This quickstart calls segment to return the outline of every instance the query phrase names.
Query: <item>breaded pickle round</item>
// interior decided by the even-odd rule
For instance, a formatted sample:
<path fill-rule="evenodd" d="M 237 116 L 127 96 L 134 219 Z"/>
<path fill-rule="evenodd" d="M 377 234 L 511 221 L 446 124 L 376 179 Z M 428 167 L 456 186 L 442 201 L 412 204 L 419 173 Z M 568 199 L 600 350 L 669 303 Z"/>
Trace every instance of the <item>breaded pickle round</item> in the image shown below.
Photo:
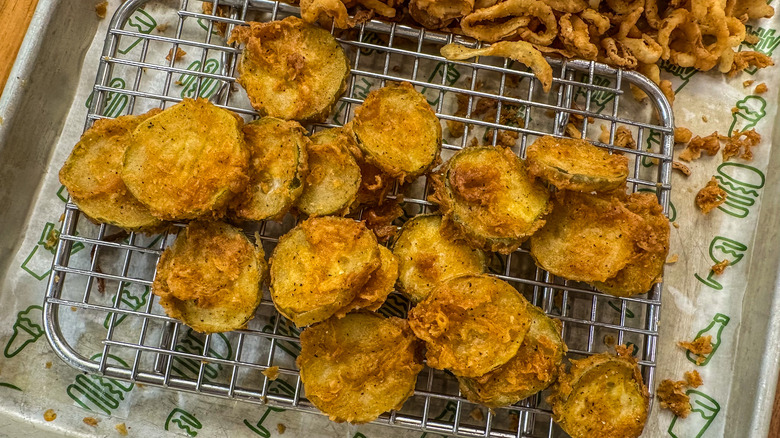
<path fill-rule="evenodd" d="M 353 301 L 372 274 L 381 264 L 379 249 L 375 236 L 364 224 L 347 218 L 327 217 L 315 217 L 304 221 L 280 238 L 271 259 L 271 296 L 278 311 L 300 327 L 306 326 L 327 319 L 340 309 Z"/>
<path fill-rule="evenodd" d="M 123 157 L 133 131 L 137 126 L 161 111 L 156 109 L 145 114 L 124 116 L 114 119 L 99 119 L 84 133 L 67 158 L 59 173 L 60 182 L 66 187 L 73 201 L 81 211 L 94 221 L 110 224 L 132 231 L 152 230 L 161 226 L 163 222 L 151 214 L 148 208 L 139 202 L 130 192 L 120 176 Z"/>
<path fill-rule="evenodd" d="M 441 172 L 432 179 L 435 192 L 431 200 L 439 205 L 444 217 L 443 235 L 466 240 L 471 246 L 507 254 L 518 248 L 522 243 L 545 223 L 543 218 L 551 209 L 548 190 L 527 173 L 525 164 L 508 148 L 481 146 L 465 148 L 454 155 L 445 165 Z"/>
<path fill-rule="evenodd" d="M 516 354 L 530 327 L 531 319 L 528 310 L 529 303 L 519 292 L 506 282 L 487 275 L 466 275 L 449 280 L 436 287 L 426 299 L 409 311 L 409 323 L 416 336 L 426 342 L 427 365 L 436 369 L 447 369 L 457 376 L 466 377 L 479 377 L 505 364 Z"/>
<path fill-rule="evenodd" d="M 130 143 L 125 152 L 121 176 L 133 195 L 150 209 L 153 215 L 166 220 L 183 220 L 204 217 L 221 217 L 228 201 L 236 194 L 243 190 L 247 182 L 248 154 L 241 129 L 244 121 L 234 113 L 218 107 L 203 99 L 185 99 L 179 103 L 146 120 L 133 131 Z"/>
<path fill-rule="evenodd" d="M 636 438 L 642 433 L 647 417 L 649 396 L 635 359 L 629 355 L 617 356 L 603 353 L 580 360 L 571 360 L 572 366 L 569 372 L 561 375 L 547 400 L 553 411 L 553 418 L 565 432 L 574 438 Z"/>
<path fill-rule="evenodd" d="M 390 250 L 383 246 L 379 245 L 380 265 L 370 276 L 366 283 L 359 291 L 354 299 L 344 307 L 336 311 L 335 316 L 342 317 L 353 310 L 362 309 L 374 311 L 379 309 L 393 290 L 398 276 L 399 265 L 397 259 Z"/>
<path fill-rule="evenodd" d="M 233 30 L 229 43 L 237 41 L 245 46 L 238 68 L 239 76 L 238 81 L 246 91 L 252 106 L 261 114 L 288 120 L 307 121 L 322 121 L 327 117 L 338 98 L 346 90 L 346 82 L 350 69 L 349 63 L 343 49 L 329 32 L 317 26 L 307 23 L 296 17 L 291 16 L 282 20 L 264 23 L 250 22 L 248 26 L 237 27 Z"/>
<path fill-rule="evenodd" d="M 221 222 L 206 222 L 194 221 L 178 234 L 175 243 L 164 251 L 157 265 L 157 271 L 152 287 L 153 293 L 160 297 L 160 304 L 170 317 L 179 319 L 196 331 L 205 333 L 224 332 L 242 328 L 253 317 L 262 297 L 261 285 L 267 278 L 267 266 L 261 246 L 253 244 L 239 229 Z"/>
<path fill-rule="evenodd" d="M 428 171 L 439 162 L 442 143 L 442 134 L 441 125 L 433 110 L 423 95 L 416 91 L 410 83 L 391 83 L 382 88 L 372 91 L 355 111 L 352 128 L 355 139 L 365 159 L 388 175 L 403 181 L 410 181 Z"/>
<path fill-rule="evenodd" d="M 582 193 L 564 191 L 557 194 L 552 213 L 548 216 L 546 225 L 531 237 L 530 252 L 538 266 L 558 276 L 575 281 L 592 282 L 604 281 L 615 276 L 636 254 L 634 243 L 642 222 L 640 217 L 626 208 L 621 200 L 615 196 L 600 196 Z"/>
<path fill-rule="evenodd" d="M 544 136 L 539 138 L 527 148 L 526 159 L 529 173 L 558 188 L 584 192 L 591 192 L 596 191 L 603 192 L 624 188 L 629 173 L 628 168 L 628 158 L 622 155 L 611 154 L 605 149 L 595 146 L 583 139 L 565 138 L 557 138 L 550 136 Z"/>
<path fill-rule="evenodd" d="M 463 243 L 444 238 L 441 233 L 442 217 L 438 214 L 418 215 L 405 223 L 396 237 L 393 246 L 393 252 L 398 257 L 400 265 L 399 280 L 401 291 L 415 303 L 423 301 L 437 285 L 449 279 L 468 274 L 483 274 L 486 269 L 486 255 L 480 250 L 474 249 Z"/>
<path fill-rule="evenodd" d="M 556 380 L 566 347 L 561 337 L 560 324 L 546 315 L 543 311 L 535 306 L 529 305 L 528 310 L 531 317 L 531 325 L 516 355 L 505 364 L 482 376 L 474 378 L 458 377 L 460 390 L 468 400 L 493 408 L 511 405 L 545 389 Z"/>
<path fill-rule="evenodd" d="M 669 250 L 670 229 L 669 220 L 663 213 L 663 209 L 659 204 L 655 194 L 649 193 L 632 193 L 626 201 L 626 208 L 642 218 L 643 224 L 635 242 L 637 256 L 632 259 L 613 277 L 603 282 L 592 283 L 596 288 L 603 292 L 616 296 L 627 297 L 648 292 L 653 285 L 661 280 L 663 269 Z"/>
<path fill-rule="evenodd" d="M 359 312 L 350 314 L 343 318 L 331 318 L 304 330 L 301 335 L 301 351 L 297 361 L 306 396 L 316 407 L 329 416 L 332 421 L 357 424 L 371 422 L 384 412 L 401 408 L 405 401 L 413 394 L 417 375 L 423 368 L 420 352 L 420 342 L 414 336 L 405 320 L 393 317 L 387 318 L 374 313 Z"/>
<path fill-rule="evenodd" d="M 350 144 L 354 145 L 354 140 L 351 135 L 342 128 L 333 128 L 317 132 L 311 136 L 311 141 L 308 148 L 308 164 L 309 170 L 303 192 L 297 202 L 297 208 L 302 212 L 311 216 L 320 216 L 345 213 L 355 200 L 361 183 L 361 169 L 350 152 Z"/>
<path fill-rule="evenodd" d="M 308 171 L 306 151 L 310 143 L 303 127 L 297 122 L 283 120 L 271 117 L 266 117 L 246 124 L 243 129 L 247 146 L 250 153 L 249 180 L 246 190 L 235 197 L 231 204 L 234 214 L 241 219 L 258 221 L 266 219 L 279 219 L 284 216 L 303 192 L 304 180 Z"/>

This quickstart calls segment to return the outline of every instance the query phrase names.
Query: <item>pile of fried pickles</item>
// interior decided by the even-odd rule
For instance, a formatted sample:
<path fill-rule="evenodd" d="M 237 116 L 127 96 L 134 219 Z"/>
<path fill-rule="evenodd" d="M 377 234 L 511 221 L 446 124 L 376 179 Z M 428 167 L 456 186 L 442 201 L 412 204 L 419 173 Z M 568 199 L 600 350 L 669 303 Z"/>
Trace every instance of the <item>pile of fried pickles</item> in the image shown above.
<path fill-rule="evenodd" d="M 60 179 L 83 214 L 94 221 L 145 233 L 166 231 L 171 223 L 187 224 L 160 257 L 152 289 L 166 313 L 202 333 L 244 329 L 259 305 L 267 282 L 276 310 L 303 330 L 298 364 L 307 399 L 336 422 L 365 423 L 402 406 L 413 393 L 423 364 L 456 375 L 463 396 L 490 409 L 513 404 L 548 388 L 555 421 L 573 437 L 635 437 L 641 433 L 647 416 L 648 394 L 635 359 L 625 347 L 565 364 L 567 348 L 561 336 L 561 324 L 533 305 L 512 285 L 486 272 L 490 251 L 509 255 L 527 241 L 536 265 L 561 278 L 587 283 L 610 295 L 631 296 L 648 292 L 660 279 L 669 244 L 669 223 L 653 193 L 627 193 L 628 158 L 581 140 L 542 136 L 529 146 L 525 161 L 507 148 L 477 145 L 460 150 L 442 165 L 442 125 L 425 98 L 408 83 L 391 83 L 370 93 L 347 125 L 308 134 L 301 124 L 325 119 L 344 90 L 350 67 L 343 50 L 329 32 L 295 17 L 236 28 L 231 38 L 244 46 L 238 79 L 261 118 L 250 122 L 203 99 L 187 99 L 164 110 L 99 120 L 84 133 L 61 169 Z M 438 212 L 411 217 L 399 230 L 389 223 L 371 228 L 353 215 L 386 207 L 389 189 L 428 175 Z M 503 7 L 519 17 L 505 21 L 518 36 L 531 32 L 531 23 L 551 6 L 509 1 L 471 11 L 474 6 L 466 1 L 459 16 L 451 17 L 420 1 L 411 4 L 446 21 Z M 258 235 L 249 239 L 240 227 L 265 220 L 278 221 L 290 212 L 301 220 L 278 240 L 268 263 Z M 413 304 L 407 318 L 385 317 L 375 312 L 396 288 Z M 575 2 L 566 15 L 577 23 L 596 11 Z M 390 247 L 380 243 L 394 234 Z"/>

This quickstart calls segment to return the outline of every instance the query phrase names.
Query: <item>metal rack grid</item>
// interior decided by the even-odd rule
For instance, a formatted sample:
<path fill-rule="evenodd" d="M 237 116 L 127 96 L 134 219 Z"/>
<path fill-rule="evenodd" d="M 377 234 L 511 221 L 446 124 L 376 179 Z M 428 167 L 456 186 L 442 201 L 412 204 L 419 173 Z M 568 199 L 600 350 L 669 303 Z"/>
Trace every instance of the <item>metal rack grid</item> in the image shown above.
<path fill-rule="evenodd" d="M 267 292 L 255 317 L 246 329 L 226 334 L 200 335 L 165 315 L 149 290 L 158 256 L 176 235 L 148 236 L 124 233 L 107 225 L 92 225 L 70 201 L 66 208 L 45 300 L 44 315 L 47 337 L 56 352 L 73 367 L 107 377 L 214 396 L 307 411 L 317 411 L 306 399 L 293 360 L 299 349 L 296 328 L 276 313 Z M 480 59 L 475 62 L 448 62 L 438 55 L 439 46 L 453 41 L 474 46 L 474 41 L 452 35 L 372 20 L 351 31 L 335 31 L 353 66 L 347 89 L 329 122 L 310 127 L 312 131 L 345 123 L 370 89 L 391 81 L 408 81 L 424 93 L 442 121 L 465 123 L 462 137 L 445 139 L 443 158 L 474 140 L 496 145 L 502 133 L 517 135 L 514 150 L 523 157 L 527 143 L 542 134 L 564 135 L 567 124 L 575 122 L 583 137 L 611 151 L 624 153 L 632 159 L 629 189 L 654 191 L 668 213 L 673 136 L 672 110 L 659 89 L 645 77 L 592 62 L 549 60 L 556 73 L 551 93 L 545 94 L 531 73 L 506 60 Z M 268 21 L 299 13 L 295 7 L 270 0 L 218 2 L 208 12 L 197 2 L 181 1 L 173 37 L 153 32 L 142 10 L 149 0 L 130 0 L 121 6 L 110 23 L 85 129 L 99 118 L 141 113 L 152 107 L 164 108 L 186 97 L 201 96 L 251 119 L 258 117 L 235 82 L 235 65 L 241 50 L 225 43 L 224 33 L 249 20 Z M 535 267 L 525 248 L 507 256 L 494 255 L 491 272 L 514 285 L 532 302 L 563 323 L 563 334 L 572 358 L 608 350 L 608 344 L 633 343 L 645 380 L 652 392 L 662 286 L 658 283 L 646 296 L 620 298 L 604 295 L 587 286 L 555 277 Z M 546 437 L 566 435 L 552 422 L 550 411 L 540 394 L 510 407 L 489 411 L 480 421 L 468 415 L 475 406 L 460 396 L 453 376 L 427 367 L 419 376 L 416 393 L 400 411 L 384 414 L 377 422 L 408 429 L 462 436 L 505 437 Z M 403 194 L 406 217 L 431 210 L 426 177 L 392 191 L 391 198 Z M 267 255 L 279 236 L 296 224 L 289 216 L 281 223 L 266 222 L 256 225 Z M 614 145 L 618 127 L 629 127 L 639 147 L 627 150 Z M 393 293 L 381 312 L 403 316 L 410 305 L 399 295 Z M 182 49 L 196 56 L 186 69 L 174 57 L 164 61 L 162 54 Z M 646 103 L 627 109 L 636 102 L 626 96 L 629 84 L 647 93 Z M 272 382 L 260 372 L 272 366 L 280 366 L 280 378 Z M 597 142 L 599 123 L 608 126 L 609 142 Z M 480 101 L 496 111 L 481 118 Z M 458 94 L 467 108 L 455 115 Z M 78 243 L 91 250 L 71 255 Z"/>

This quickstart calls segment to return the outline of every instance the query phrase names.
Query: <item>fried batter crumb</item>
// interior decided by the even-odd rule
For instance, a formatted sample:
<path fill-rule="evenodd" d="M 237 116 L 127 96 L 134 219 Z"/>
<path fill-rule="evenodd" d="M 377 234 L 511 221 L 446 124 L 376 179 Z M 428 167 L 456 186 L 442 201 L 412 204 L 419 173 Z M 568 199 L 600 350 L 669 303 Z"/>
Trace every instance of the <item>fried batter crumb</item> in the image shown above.
<path fill-rule="evenodd" d="M 163 33 L 168 29 L 169 25 L 168 23 L 160 23 L 156 28 L 157 32 L 162 33 Z"/>
<path fill-rule="evenodd" d="M 403 197 L 400 193 L 395 200 L 389 199 L 379 206 L 365 209 L 363 213 L 366 226 L 375 233 L 378 241 L 384 243 L 397 234 L 398 227 L 391 223 L 404 214 L 403 209 L 398 205 L 403 201 Z"/>
<path fill-rule="evenodd" d="M 740 72 L 752 66 L 759 69 L 774 65 L 774 63 L 770 56 L 760 52 L 754 51 L 744 51 L 740 52 L 737 52 L 734 56 L 731 69 L 728 73 L 729 77 L 732 77 L 736 75 Z"/>
<path fill-rule="evenodd" d="M 482 411 L 479 407 L 475 407 L 469 414 L 470 417 L 475 420 L 479 422 L 483 421 L 484 419 L 484 415 Z"/>
<path fill-rule="evenodd" d="M 684 372 L 684 376 L 688 386 L 694 388 L 700 387 L 703 383 L 702 377 L 697 370 L 690 370 L 692 371 Z"/>
<path fill-rule="evenodd" d="M 99 420 L 93 417 L 84 417 L 83 420 L 84 423 L 88 425 L 93 427 L 97 427 Z"/>
<path fill-rule="evenodd" d="M 45 367 L 46 369 L 50 369 L 52 366 L 52 362 L 50 361 L 45 363 Z"/>
<path fill-rule="evenodd" d="M 689 351 L 693 354 L 697 356 L 696 364 L 700 365 L 706 360 L 706 356 L 711 353 L 713 349 L 712 342 L 712 335 L 708 335 L 697 338 L 692 342 L 684 341 L 678 341 L 677 345 L 682 348 Z"/>
<path fill-rule="evenodd" d="M 519 133 L 514 131 L 503 130 L 499 130 L 496 139 L 496 146 L 511 147 L 515 146 L 516 142 L 519 137 Z M 486 136 L 489 143 L 492 142 L 493 134 L 494 130 L 491 128 L 486 131 Z"/>
<path fill-rule="evenodd" d="M 519 416 L 518 414 L 514 412 L 510 412 L 508 416 L 510 428 L 510 430 L 516 430 L 519 426 Z"/>
<path fill-rule="evenodd" d="M 616 340 L 614 336 L 608 334 L 604 336 L 604 340 L 603 341 L 606 346 L 610 347 L 614 347 L 616 344 Z"/>
<path fill-rule="evenodd" d="M 616 131 L 614 144 L 617 146 L 629 149 L 636 149 L 637 145 L 630 130 L 624 126 L 619 126 Z"/>
<path fill-rule="evenodd" d="M 684 389 L 686 385 L 686 381 L 679 381 L 675 382 L 668 379 L 661 381 L 657 389 L 657 394 L 661 407 L 668 409 L 677 416 L 681 418 L 685 418 L 691 413 L 691 407 L 689 397 L 685 394 Z"/>
<path fill-rule="evenodd" d="M 731 113 L 734 114 L 738 113 L 740 110 L 736 106 L 731 108 Z"/>
<path fill-rule="evenodd" d="M 631 347 L 627 344 L 622 344 L 624 345 L 616 345 L 615 348 L 616 355 L 620 357 L 629 358 L 633 356 L 633 348 Z"/>
<path fill-rule="evenodd" d="M 717 275 L 721 275 L 729 265 L 731 262 L 727 259 L 715 264 L 711 267 L 711 270 Z"/>
<path fill-rule="evenodd" d="M 756 80 L 746 80 L 744 81 L 743 82 L 743 87 L 746 88 L 752 85 L 755 81 Z"/>
<path fill-rule="evenodd" d="M 759 83 L 761 84 L 757 85 L 754 91 L 755 94 L 762 94 L 767 92 L 768 90 L 768 86 L 765 84 L 767 83 Z"/>
<path fill-rule="evenodd" d="M 454 116 L 463 117 L 467 115 L 469 96 L 464 94 L 456 94 L 456 100 L 457 106 Z M 451 120 L 447 120 L 446 123 L 450 136 L 457 138 L 463 136 L 465 129 L 465 124 L 461 122 Z"/>
<path fill-rule="evenodd" d="M 54 421 L 57 417 L 56 413 L 53 409 L 49 409 L 44 412 L 43 417 L 45 421 L 49 422 Z"/>
<path fill-rule="evenodd" d="M 704 123 L 708 123 L 708 117 L 706 115 L 702 115 L 701 119 Z"/>
<path fill-rule="evenodd" d="M 679 223 L 675 222 L 672 222 L 672 224 L 675 228 L 679 229 L 680 227 Z"/>
<path fill-rule="evenodd" d="M 705 137 L 696 136 L 690 140 L 685 150 L 684 150 L 679 154 L 678 158 L 683 161 L 689 162 L 700 158 L 702 151 L 706 151 L 710 156 L 714 156 L 720 149 L 720 137 L 716 131 Z"/>
<path fill-rule="evenodd" d="M 680 171 L 683 175 L 688 176 L 690 176 L 692 172 L 691 171 L 689 167 L 679 162 L 675 161 L 672 164 L 672 168 Z"/>
<path fill-rule="evenodd" d="M 126 436 L 128 435 L 128 431 L 126 426 L 125 423 L 120 423 L 116 425 L 115 424 L 115 429 L 116 429 L 120 436 Z"/>
<path fill-rule="evenodd" d="M 286 425 L 285 425 L 282 423 L 278 423 L 277 426 L 277 430 L 280 435 L 285 433 L 286 429 Z"/>
<path fill-rule="evenodd" d="M 269 380 L 273 381 L 277 379 L 279 375 L 279 367 L 277 366 L 272 366 L 262 371 L 262 374 L 266 376 Z"/>
<path fill-rule="evenodd" d="M 186 52 L 180 48 L 177 47 L 177 48 L 175 56 L 175 61 L 178 61 L 182 59 L 186 54 Z M 174 58 L 173 52 L 173 48 L 171 48 L 168 53 L 165 59 L 170 62 L 173 56 Z"/>
<path fill-rule="evenodd" d="M 739 157 L 748 161 L 752 160 L 753 156 L 752 148 L 758 145 L 761 140 L 761 136 L 754 128 L 748 131 L 734 132 L 731 137 L 727 139 L 722 153 L 724 162 L 733 157 L 739 155 Z M 743 151 L 740 156 L 741 149 Z"/>
<path fill-rule="evenodd" d="M 675 263 L 679 261 L 679 255 L 675 253 L 675 254 L 672 255 L 668 257 L 665 263 L 667 264 L 671 264 Z"/>
<path fill-rule="evenodd" d="M 702 212 L 705 215 L 726 201 L 727 195 L 723 189 L 719 187 L 716 178 L 712 177 L 705 187 L 698 191 L 695 199 L 695 203 Z"/>
<path fill-rule="evenodd" d="M 95 12 L 97 16 L 99 19 L 103 19 L 106 17 L 107 13 L 108 1 L 104 1 L 97 3 L 95 6 Z"/>
<path fill-rule="evenodd" d="M 675 143 L 687 143 L 691 141 L 692 137 L 692 133 L 689 128 L 682 127 L 678 127 L 674 129 L 674 139 Z"/>

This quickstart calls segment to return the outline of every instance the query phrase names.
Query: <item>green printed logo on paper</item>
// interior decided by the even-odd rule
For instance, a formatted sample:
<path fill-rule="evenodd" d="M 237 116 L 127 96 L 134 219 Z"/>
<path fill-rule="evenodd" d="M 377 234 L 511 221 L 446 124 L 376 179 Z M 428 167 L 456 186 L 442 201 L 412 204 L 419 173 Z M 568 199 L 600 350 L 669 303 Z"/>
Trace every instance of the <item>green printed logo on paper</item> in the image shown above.
<path fill-rule="evenodd" d="M 394 294 L 390 294 L 387 298 L 384 304 L 378 310 L 379 313 L 387 317 L 391 317 L 406 318 L 408 301 L 400 295 Z"/>
<path fill-rule="evenodd" d="M 379 37 L 379 35 L 373 32 L 365 32 L 361 40 L 361 42 L 374 45 L 382 46 L 386 43 Z M 376 49 L 363 47 L 359 49 L 361 55 L 369 55 L 378 51 Z"/>
<path fill-rule="evenodd" d="M 282 412 L 286 409 L 268 406 L 259 420 L 254 424 L 250 423 L 247 419 L 243 420 L 244 425 L 256 434 L 264 438 L 271 438 L 271 432 L 264 424 L 272 412 Z M 269 393 L 277 395 L 284 395 L 289 397 L 293 397 L 295 393 L 295 388 L 286 382 L 279 380 L 275 380 L 269 384 L 268 391 Z"/>
<path fill-rule="evenodd" d="M 21 269 L 40 281 L 48 277 L 51 271 L 51 258 L 44 253 L 48 251 L 51 255 L 55 254 L 56 248 L 60 233 L 55 227 L 54 223 L 48 222 L 45 224 L 40 238 L 36 245 L 21 264 Z M 84 244 L 80 242 L 74 242 L 69 253 L 73 255 L 84 248 Z"/>
<path fill-rule="evenodd" d="M 765 99 L 756 95 L 749 95 L 737 102 L 735 106 L 739 111 L 732 113 L 732 122 L 729 128 L 728 134 L 729 138 L 735 132 L 741 132 L 752 129 L 766 114 L 765 110 L 767 103 Z"/>
<path fill-rule="evenodd" d="M 370 92 L 372 87 L 374 84 L 365 78 L 360 78 L 360 80 L 355 82 L 354 89 L 352 93 L 352 97 L 358 99 L 365 99 Z M 347 114 L 343 114 L 348 102 L 341 101 L 336 109 L 332 118 L 333 123 L 339 125 L 343 125 L 346 121 Z M 343 115 L 344 120 L 341 120 Z"/>
<path fill-rule="evenodd" d="M 74 382 L 67 387 L 66 391 L 68 395 L 76 404 L 89 411 L 112 415 L 112 411 L 119 407 L 121 402 L 125 400 L 126 395 L 134 388 L 134 383 L 125 383 L 114 379 L 96 375 L 90 375 L 78 374 Z M 118 357 L 109 354 L 108 358 L 116 362 L 123 367 L 128 367 L 127 363 Z M 103 354 L 97 354 L 89 358 L 93 361 L 99 360 Z"/>
<path fill-rule="evenodd" d="M 450 401 L 446 404 L 444 408 L 438 416 L 433 419 L 435 420 L 447 423 L 453 421 L 456 413 L 457 407 L 455 402 Z M 427 432 L 421 434 L 419 438 L 430 438 L 437 437 L 446 438 L 446 435 L 434 434 Z"/>
<path fill-rule="evenodd" d="M 137 9 L 127 21 L 124 27 L 126 31 L 128 27 L 133 28 L 129 30 L 148 35 L 158 26 L 156 20 L 143 9 Z M 142 40 L 142 38 L 134 38 L 131 36 L 121 36 L 119 45 L 118 52 L 125 55 L 138 45 Z"/>
<path fill-rule="evenodd" d="M 720 406 L 713 398 L 708 395 L 696 390 L 691 389 L 686 392 L 690 399 L 691 413 L 687 418 L 678 422 L 679 417 L 675 416 L 670 425 L 667 433 L 672 437 L 677 438 L 701 438 L 721 409 Z"/>
<path fill-rule="evenodd" d="M 296 327 L 287 319 L 278 315 L 272 315 L 269 321 L 261 330 L 264 333 L 273 334 L 277 317 L 279 321 L 276 333 L 284 336 L 298 338 L 300 335 L 300 330 Z M 301 348 L 299 343 L 280 339 L 276 341 L 276 346 L 282 350 L 293 358 L 297 358 L 300 352 Z"/>
<path fill-rule="evenodd" d="M 197 355 L 203 354 L 204 342 L 199 334 L 191 329 L 187 329 L 184 337 L 178 341 L 174 350 L 178 352 Z M 174 357 L 171 368 L 178 376 L 189 379 L 197 379 L 199 374 L 200 367 L 202 362 L 194 359 L 178 357 Z M 207 352 L 207 356 L 220 359 L 227 359 L 232 357 L 232 347 L 229 341 L 223 333 L 216 333 L 211 336 L 210 346 Z M 223 366 L 219 364 L 208 363 L 204 363 L 204 375 L 203 382 L 209 382 L 218 378 Z"/>
<path fill-rule="evenodd" d="M 679 93 L 688 83 L 692 76 L 693 76 L 699 71 L 693 67 L 683 67 L 677 66 L 668 61 L 661 61 L 660 68 L 665 71 L 680 79 L 681 81 L 680 85 L 675 89 L 675 93 Z"/>
<path fill-rule="evenodd" d="M 693 341 L 705 336 L 710 336 L 711 338 L 712 351 L 703 357 L 695 354 L 690 351 L 686 351 L 686 356 L 689 361 L 700 366 L 703 366 L 707 365 L 712 357 L 716 352 L 721 344 L 722 340 L 721 339 L 724 328 L 728 325 L 730 318 L 726 315 L 719 313 L 717 313 L 709 324 L 705 328 L 698 332 Z"/>
<path fill-rule="evenodd" d="M 4 349 L 4 358 L 12 358 L 18 354 L 28 345 L 37 341 L 45 333 L 40 324 L 42 320 L 42 307 L 37 305 L 32 305 L 26 309 L 17 313 L 17 316 L 13 326 L 13 332 Z"/>
<path fill-rule="evenodd" d="M 661 151 L 662 137 L 661 132 L 657 131 L 651 130 L 646 140 L 647 145 L 646 150 L 651 151 Z M 643 167 L 648 168 L 653 166 L 656 164 L 651 157 L 643 156 L 641 160 Z"/>
<path fill-rule="evenodd" d="M 716 236 L 711 242 L 709 249 L 709 254 L 712 261 L 717 264 L 725 260 L 729 261 L 728 266 L 736 265 L 743 257 L 748 248 L 745 244 L 735 240 L 720 236 Z M 717 275 L 711 270 L 706 278 L 702 278 L 697 272 L 694 277 L 705 285 L 717 290 L 723 290 L 722 286 L 714 277 Z"/>
<path fill-rule="evenodd" d="M 598 113 L 601 113 L 611 101 L 615 99 L 615 94 L 613 91 L 605 90 L 591 90 L 590 97 L 590 105 L 591 103 L 590 111 Z M 611 82 L 609 79 L 599 76 L 593 75 L 593 85 L 603 87 L 611 87 Z M 575 95 L 575 100 L 581 96 L 583 100 L 587 99 L 588 89 L 579 86 L 577 93 Z M 582 82 L 586 81 L 586 77 L 583 77 Z"/>
<path fill-rule="evenodd" d="M 363 434 L 359 432 L 356 432 L 353 436 L 352 438 L 367 438 L 366 435 Z"/>
<path fill-rule="evenodd" d="M 135 285 L 128 284 L 124 284 L 119 295 L 115 296 L 112 300 L 112 304 L 116 304 L 117 297 L 121 296 L 120 307 L 125 307 L 131 310 L 137 311 L 147 304 L 150 288 L 149 286 L 144 286 L 144 290 L 140 295 L 131 288 Z M 126 314 L 117 314 L 114 327 L 116 327 L 122 323 L 128 315 Z M 109 328 L 110 321 L 112 313 L 108 313 L 105 318 L 103 326 L 107 329 Z"/>
<path fill-rule="evenodd" d="M 727 193 L 726 201 L 717 208 L 730 216 L 737 218 L 746 218 L 750 213 L 751 209 L 759 195 L 759 190 L 765 185 L 765 178 L 764 173 L 754 167 L 745 164 L 729 162 L 725 162 L 719 166 L 715 177 L 718 182 L 719 187 Z"/>
<path fill-rule="evenodd" d="M 7 388 L 21 392 L 23 392 L 23 390 L 15 385 L 11 384 L 12 383 L 0 382 L 0 387 L 4 387 Z"/>
<path fill-rule="evenodd" d="M 171 426 L 174 430 L 178 429 L 183 431 L 191 437 L 195 437 L 198 435 L 198 431 L 203 427 L 200 421 L 192 414 L 182 409 L 174 408 L 167 417 L 164 428 L 167 431 L 171 431 Z"/>
<path fill-rule="evenodd" d="M 612 300 L 608 300 L 607 302 L 608 306 L 620 314 L 622 314 L 622 308 L 620 303 L 615 302 Z M 626 318 L 634 318 L 635 314 L 627 307 L 626 308 Z"/>
<path fill-rule="evenodd" d="M 771 57 L 774 51 L 780 44 L 780 35 L 776 36 L 776 30 L 760 27 L 755 28 L 751 25 L 746 25 L 746 34 L 758 37 L 758 42 L 755 44 L 749 44 L 745 43 L 739 46 L 739 52 L 748 49 L 762 53 Z M 758 68 L 751 66 L 744 70 L 753 76 L 758 70 Z"/>
<path fill-rule="evenodd" d="M 193 61 L 186 69 L 196 73 L 194 74 L 182 74 L 176 82 L 183 87 L 180 94 L 182 98 L 194 98 L 199 97 L 209 99 L 217 90 L 221 81 L 214 78 L 206 77 L 201 78 L 197 73 L 219 74 L 222 66 L 220 61 L 210 58 L 205 61 L 205 66 L 201 68 L 202 64 L 200 60 Z"/>
<path fill-rule="evenodd" d="M 56 193 L 57 198 L 61 200 L 63 202 L 67 202 L 67 190 L 64 185 L 63 186 L 62 184 Z"/>
<path fill-rule="evenodd" d="M 446 69 L 446 78 L 444 81 L 444 85 L 451 86 L 457 82 L 461 75 L 459 71 L 452 65 L 448 65 L 444 62 L 439 62 L 432 73 L 428 77 L 427 82 L 433 84 L 442 84 Z M 430 105 L 434 106 L 438 105 L 440 99 L 445 93 L 438 90 L 427 87 L 423 87 L 421 91 Z"/>
<path fill-rule="evenodd" d="M 129 99 L 128 95 L 116 92 L 108 92 L 106 95 L 105 107 L 102 113 L 103 116 L 111 118 L 115 118 L 122 114 L 128 103 Z M 112 78 L 109 84 L 109 87 L 117 89 L 125 90 L 126 84 L 122 78 Z M 95 91 L 93 91 L 86 100 L 85 105 L 88 109 L 91 107 L 92 101 Z"/>

